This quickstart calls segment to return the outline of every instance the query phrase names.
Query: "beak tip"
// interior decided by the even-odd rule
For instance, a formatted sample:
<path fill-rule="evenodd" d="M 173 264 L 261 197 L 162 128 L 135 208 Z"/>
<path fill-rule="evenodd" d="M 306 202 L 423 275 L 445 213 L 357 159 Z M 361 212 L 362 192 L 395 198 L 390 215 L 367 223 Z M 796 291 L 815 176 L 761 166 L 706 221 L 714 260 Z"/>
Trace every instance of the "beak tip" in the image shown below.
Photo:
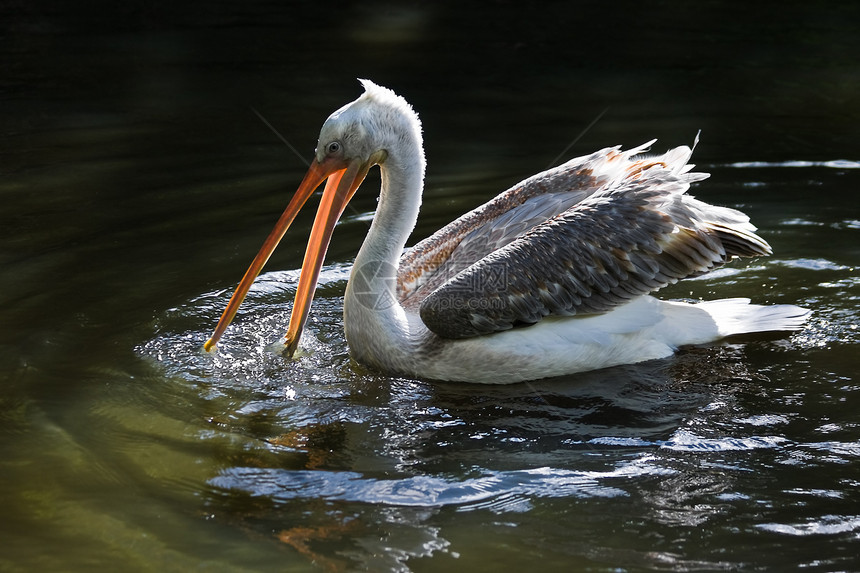
<path fill-rule="evenodd" d="M 214 349 L 216 344 L 214 340 L 210 338 L 204 343 L 203 347 L 204 351 L 209 352 L 210 352 Z"/>
<path fill-rule="evenodd" d="M 282 354 L 288 358 L 292 359 L 297 351 L 298 343 L 298 337 L 294 339 L 288 337 L 285 339 L 284 348 Z"/>

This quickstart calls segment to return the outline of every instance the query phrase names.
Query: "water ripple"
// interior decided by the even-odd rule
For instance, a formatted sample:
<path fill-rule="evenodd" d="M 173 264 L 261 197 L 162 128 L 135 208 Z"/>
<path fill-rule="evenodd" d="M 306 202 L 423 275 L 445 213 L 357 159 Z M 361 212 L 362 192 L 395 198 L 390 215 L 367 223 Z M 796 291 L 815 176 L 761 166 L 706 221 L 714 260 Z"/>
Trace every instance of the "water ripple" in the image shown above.
<path fill-rule="evenodd" d="M 674 433 L 670 439 L 663 441 L 650 441 L 639 438 L 611 437 L 594 438 L 584 443 L 595 445 L 638 448 L 647 447 L 654 447 L 676 451 L 700 452 L 729 451 L 743 451 L 766 448 L 777 448 L 787 443 L 787 439 L 777 436 L 728 437 L 714 438 L 706 438 L 684 429 L 680 429 Z M 748 423 L 755 425 L 765 425 L 764 421 L 756 420 Z M 577 441 L 569 440 L 565 442 L 571 444 L 582 443 Z M 770 419 L 767 424 L 776 423 Z"/>
<path fill-rule="evenodd" d="M 757 528 L 770 532 L 802 537 L 818 535 L 833 535 L 851 532 L 857 532 L 860 528 L 860 516 L 853 515 L 849 516 L 831 515 L 825 515 L 817 519 L 811 520 L 805 523 L 790 524 L 784 523 L 772 523 L 756 524 Z"/>
<path fill-rule="evenodd" d="M 232 294 L 228 289 L 203 294 L 176 308 L 171 309 L 155 321 L 157 336 L 139 347 L 138 352 L 157 361 L 170 373 L 189 382 L 211 386 L 214 390 L 241 387 L 257 388 L 272 386 L 283 392 L 284 383 L 293 380 L 323 384 L 335 383 L 343 377 L 341 370 L 350 362 L 340 324 L 343 291 L 351 268 L 350 264 L 337 263 L 323 267 L 320 277 L 317 296 L 314 302 L 314 314 L 305 330 L 297 356 L 303 356 L 301 361 L 286 361 L 281 357 L 282 339 L 291 311 L 291 298 L 298 280 L 299 270 L 270 272 L 260 276 L 249 291 L 247 299 L 214 352 L 206 353 L 202 347 Z"/>
<path fill-rule="evenodd" d="M 851 458 L 860 458 L 860 442 L 841 442 L 830 441 L 826 442 L 822 442 L 806 444 L 807 447 L 832 454 L 850 457 Z"/>
<path fill-rule="evenodd" d="M 798 168 L 821 167 L 839 169 L 856 169 L 860 168 L 860 161 L 840 159 L 835 160 L 821 161 L 814 161 L 796 160 L 767 162 L 769 161 L 759 161 L 737 162 L 723 165 L 723 167 L 738 168 Z"/>
<path fill-rule="evenodd" d="M 789 268 L 795 268 L 819 271 L 826 270 L 841 271 L 850 269 L 850 267 L 833 262 L 823 258 L 799 258 L 797 259 L 785 260 L 779 261 L 779 264 Z"/>
<path fill-rule="evenodd" d="M 374 479 L 352 471 L 295 471 L 273 468 L 239 467 L 228 468 L 209 482 L 211 486 L 221 489 L 246 492 L 254 496 L 264 496 L 280 502 L 296 499 L 322 499 L 394 506 L 414 506 L 427 507 L 458 506 L 462 509 L 488 508 L 497 512 L 517 510 L 524 497 L 552 498 L 565 497 L 617 497 L 629 495 L 623 488 L 600 484 L 601 481 L 638 476 L 671 475 L 674 471 L 654 465 L 646 457 L 609 472 L 576 471 L 547 467 L 502 472 L 486 471 L 482 476 L 461 481 L 428 475 L 410 476 L 397 479 Z"/>

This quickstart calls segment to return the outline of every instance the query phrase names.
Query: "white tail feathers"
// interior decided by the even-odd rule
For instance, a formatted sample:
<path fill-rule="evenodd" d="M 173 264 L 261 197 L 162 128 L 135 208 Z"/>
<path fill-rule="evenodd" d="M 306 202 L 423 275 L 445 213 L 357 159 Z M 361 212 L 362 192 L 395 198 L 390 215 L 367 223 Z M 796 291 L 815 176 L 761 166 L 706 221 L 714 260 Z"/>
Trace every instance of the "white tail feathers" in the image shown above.
<path fill-rule="evenodd" d="M 750 299 L 744 298 L 734 298 L 702 302 L 695 306 L 705 311 L 715 320 L 720 336 L 727 336 L 759 332 L 784 331 L 793 331 L 802 328 L 811 313 L 808 309 L 793 305 L 778 305 L 766 306 L 750 304 Z"/>

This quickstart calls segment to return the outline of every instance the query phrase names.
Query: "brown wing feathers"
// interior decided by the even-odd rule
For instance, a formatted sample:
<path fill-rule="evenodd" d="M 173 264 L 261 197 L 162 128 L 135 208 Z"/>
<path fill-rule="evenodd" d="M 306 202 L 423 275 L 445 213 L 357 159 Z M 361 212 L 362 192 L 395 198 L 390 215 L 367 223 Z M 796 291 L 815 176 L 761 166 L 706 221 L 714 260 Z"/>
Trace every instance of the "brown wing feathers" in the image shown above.
<path fill-rule="evenodd" d="M 427 327 L 442 337 L 459 338 L 481 335 L 535 322 L 548 315 L 573 315 L 605 312 L 615 306 L 689 276 L 705 273 L 735 256 L 769 255 L 769 245 L 757 236 L 744 213 L 721 207 L 714 207 L 683 194 L 689 185 L 683 172 L 652 163 L 646 166 L 635 165 L 634 177 L 610 188 L 598 191 L 562 213 L 534 227 L 506 245 L 467 268 L 428 295 L 420 305 L 420 314 Z"/>

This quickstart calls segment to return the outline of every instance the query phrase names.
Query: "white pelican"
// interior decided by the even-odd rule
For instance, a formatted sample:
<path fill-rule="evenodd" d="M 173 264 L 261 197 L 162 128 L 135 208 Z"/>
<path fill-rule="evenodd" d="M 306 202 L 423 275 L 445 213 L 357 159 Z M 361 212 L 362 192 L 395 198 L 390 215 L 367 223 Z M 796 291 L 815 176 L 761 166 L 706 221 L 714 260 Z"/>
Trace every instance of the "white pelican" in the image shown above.
<path fill-rule="evenodd" d="M 641 156 L 653 141 L 631 150 L 607 148 L 530 177 L 405 251 L 404 247 L 417 220 L 423 187 L 425 164 L 420 120 L 407 102 L 390 90 L 363 79 L 364 94 L 335 112 L 323 123 L 314 159 L 296 193 L 237 288 L 205 348 L 209 351 L 223 334 L 257 275 L 312 192 L 327 180 L 305 254 L 286 339 L 285 353 L 291 357 L 297 348 L 335 223 L 373 165 L 380 166 L 382 182 L 376 214 L 353 265 L 344 300 L 344 328 L 351 355 L 358 361 L 386 373 L 427 379 L 489 383 L 507 383 L 567 374 L 670 356 L 681 345 L 708 343 L 732 334 L 799 329 L 808 311 L 792 305 L 751 306 L 748 299 L 725 299 L 693 304 L 658 300 L 647 294 L 686 277 L 702 274 L 736 257 L 767 255 L 772 251 L 743 212 L 710 205 L 685 194 L 691 184 L 709 175 L 690 171 L 691 148 L 682 146 L 655 157 Z"/>

